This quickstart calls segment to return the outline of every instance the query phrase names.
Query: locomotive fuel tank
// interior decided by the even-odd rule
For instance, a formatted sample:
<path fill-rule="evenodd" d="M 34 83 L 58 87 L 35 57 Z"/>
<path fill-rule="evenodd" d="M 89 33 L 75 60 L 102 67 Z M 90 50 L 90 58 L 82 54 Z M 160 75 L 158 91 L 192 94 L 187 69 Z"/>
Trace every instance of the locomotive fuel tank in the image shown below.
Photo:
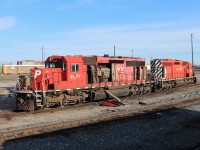
<path fill-rule="evenodd" d="M 129 89 L 129 85 L 121 85 L 117 86 L 110 86 L 106 87 L 107 91 L 112 93 L 112 94 L 116 96 L 121 97 L 129 95 L 130 91 Z"/>
<path fill-rule="evenodd" d="M 92 100 L 96 101 L 97 100 L 101 100 L 106 99 L 106 93 L 103 91 L 93 91 L 91 92 L 92 96 Z"/>

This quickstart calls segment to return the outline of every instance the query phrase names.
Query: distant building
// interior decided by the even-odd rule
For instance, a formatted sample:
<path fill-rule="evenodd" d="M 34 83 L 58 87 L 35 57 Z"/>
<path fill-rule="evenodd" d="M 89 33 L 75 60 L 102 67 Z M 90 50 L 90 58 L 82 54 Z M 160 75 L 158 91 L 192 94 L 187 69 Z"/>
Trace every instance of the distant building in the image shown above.
<path fill-rule="evenodd" d="M 200 66 L 197 66 L 196 64 L 195 69 L 196 70 L 200 70 Z"/>
<path fill-rule="evenodd" d="M 43 65 L 42 61 L 26 60 L 21 60 L 23 61 L 17 61 L 17 65 Z"/>
<path fill-rule="evenodd" d="M 151 69 L 150 65 L 147 64 L 145 65 L 148 71 Z"/>

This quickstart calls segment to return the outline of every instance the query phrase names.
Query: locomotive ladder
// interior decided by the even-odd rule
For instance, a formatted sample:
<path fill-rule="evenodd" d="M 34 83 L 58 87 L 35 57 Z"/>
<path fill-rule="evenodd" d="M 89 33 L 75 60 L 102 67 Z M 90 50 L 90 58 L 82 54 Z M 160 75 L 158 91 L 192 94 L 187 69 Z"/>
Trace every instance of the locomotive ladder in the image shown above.
<path fill-rule="evenodd" d="M 36 107 L 43 107 L 42 102 L 42 93 L 41 92 L 37 92 L 35 93 L 36 101 Z"/>

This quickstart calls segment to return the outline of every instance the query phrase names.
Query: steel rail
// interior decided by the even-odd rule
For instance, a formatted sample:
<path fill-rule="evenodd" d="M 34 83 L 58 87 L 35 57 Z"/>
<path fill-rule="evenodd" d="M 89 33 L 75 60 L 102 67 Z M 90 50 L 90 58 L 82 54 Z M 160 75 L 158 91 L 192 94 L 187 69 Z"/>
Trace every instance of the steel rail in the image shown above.
<path fill-rule="evenodd" d="M 103 101 L 93 101 L 95 102 L 82 103 L 77 105 L 69 106 L 71 105 L 61 107 L 57 107 L 53 109 L 51 108 L 41 109 L 34 111 L 29 112 L 23 111 L 25 112 L 20 112 L 20 113 L 16 111 L 6 110 L 0 110 L 0 113 L 2 112 L 3 112 L 2 116 L 1 113 L 0 116 L 0 117 L 4 117 L 5 113 L 13 116 L 17 116 L 29 114 L 33 114 L 44 113 L 50 112 L 54 111 L 53 112 L 65 109 L 69 109 L 74 108 L 74 107 L 79 108 L 87 106 L 91 106 L 95 104 L 99 104 Z M 181 90 L 188 89 L 188 87 L 192 87 L 199 86 L 200 84 L 200 83 L 196 83 L 198 84 L 191 84 L 186 86 L 182 86 L 174 88 L 173 88 L 166 90 L 162 90 L 151 93 L 140 95 L 130 96 L 126 96 L 125 99 L 129 98 L 134 100 L 138 98 L 156 94 L 161 94 L 167 92 L 177 92 L 177 90 Z M 125 98 L 122 98 L 122 102 L 123 100 Z M 110 100 L 112 100 L 111 98 Z"/>
<path fill-rule="evenodd" d="M 174 102 L 170 102 L 163 104 L 153 105 L 148 107 L 135 110 L 126 111 L 120 112 L 112 112 L 111 114 L 98 116 L 99 117 L 94 117 L 80 120 L 65 122 L 36 127 L 32 128 L 28 128 L 19 130 L 6 132 L 0 133 L 0 144 L 1 144 L 9 140 L 13 140 L 18 139 L 29 136 L 37 135 L 45 133 L 49 133 L 55 131 L 61 130 L 64 129 L 68 129 L 76 127 L 103 122 L 111 120 L 123 118 L 133 116 L 158 110 L 163 110 L 171 108 L 182 108 L 193 105 L 200 104 L 200 97 L 195 97 L 185 100 L 181 100 Z"/>

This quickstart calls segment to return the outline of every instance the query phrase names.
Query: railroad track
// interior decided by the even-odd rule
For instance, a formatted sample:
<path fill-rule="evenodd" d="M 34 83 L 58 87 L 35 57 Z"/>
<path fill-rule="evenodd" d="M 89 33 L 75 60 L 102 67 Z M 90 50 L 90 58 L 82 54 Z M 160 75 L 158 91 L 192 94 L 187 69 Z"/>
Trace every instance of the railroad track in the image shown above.
<path fill-rule="evenodd" d="M 94 101 L 96 102 L 92 102 L 80 104 L 71 106 L 72 105 L 61 107 L 40 109 L 35 111 L 28 112 L 24 111 L 26 112 L 19 112 L 14 110 L 14 111 L 9 110 L 5 111 L 6 110 L 0 111 L 0 116 L 0 117 L 4 118 L 5 114 L 5 113 L 12 117 L 15 116 L 23 116 L 27 114 L 27 113 L 30 114 L 46 113 L 50 112 L 54 112 L 65 109 L 78 108 L 80 108 L 86 106 L 98 105 L 103 101 Z M 151 96 L 151 95 L 153 96 L 159 94 L 166 94 L 175 92 L 179 91 L 183 91 L 188 89 L 188 87 L 197 87 L 199 86 L 200 88 L 200 83 L 196 83 L 198 84 L 193 84 L 185 86 L 178 87 L 167 90 L 163 90 L 147 94 L 132 96 L 128 96 L 124 98 L 122 98 L 122 100 L 125 99 L 130 99 L 128 98 L 135 100 L 133 99 L 141 98 L 145 98 L 147 96 Z M 3 112 L 3 116 L 1 113 L 1 112 Z"/>
<path fill-rule="evenodd" d="M 127 111 L 119 112 L 114 112 L 107 115 L 103 115 L 96 117 L 89 118 L 75 121 L 72 121 L 54 124 L 43 126 L 32 128 L 28 128 L 20 130 L 6 132 L 0 133 L 0 144 L 3 144 L 5 141 L 17 139 L 29 136 L 41 134 L 45 133 L 49 133 L 55 131 L 77 127 L 86 125 L 93 124 L 101 122 L 128 117 L 138 115 L 144 113 L 172 108 L 182 108 L 193 105 L 198 104 L 200 104 L 200 97 L 195 97 L 185 100 L 181 100 L 174 102 L 169 102 L 164 104 L 160 104 L 140 109 Z"/>

